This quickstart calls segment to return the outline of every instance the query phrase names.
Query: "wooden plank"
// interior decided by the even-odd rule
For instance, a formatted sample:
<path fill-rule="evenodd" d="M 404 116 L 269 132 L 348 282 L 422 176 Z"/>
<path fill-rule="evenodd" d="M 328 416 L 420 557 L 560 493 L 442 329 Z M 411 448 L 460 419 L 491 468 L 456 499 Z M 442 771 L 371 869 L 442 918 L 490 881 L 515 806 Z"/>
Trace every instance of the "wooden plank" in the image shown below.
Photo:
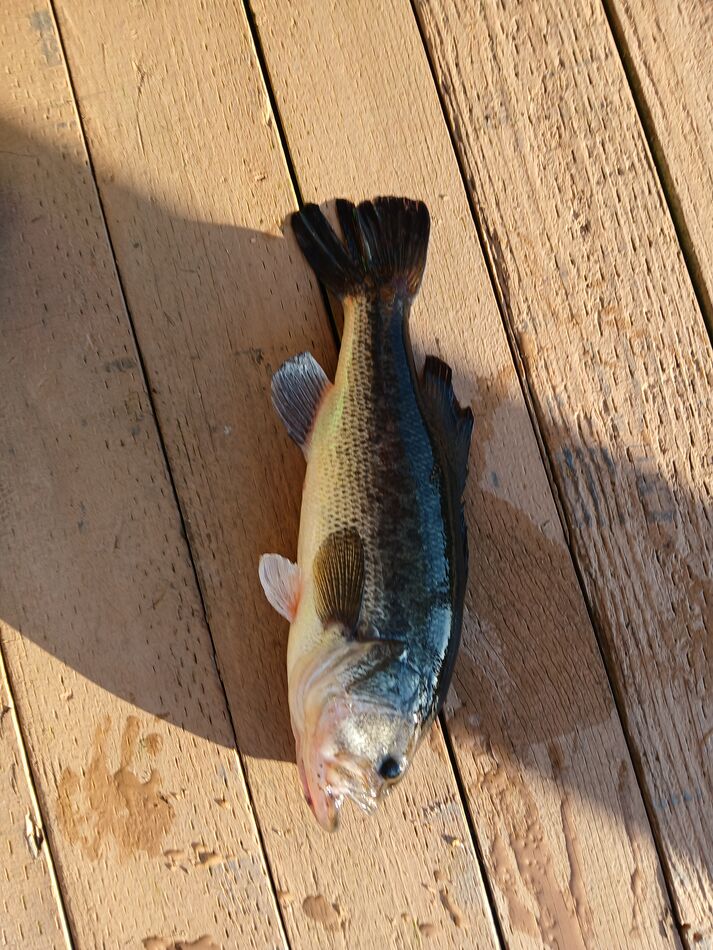
<path fill-rule="evenodd" d="M 523 10 L 482 1 L 475 17 L 450 0 L 419 5 L 422 21 L 484 233 L 505 314 L 518 349 L 566 516 L 571 538 L 623 706 L 668 869 L 669 882 L 686 936 L 695 946 L 713 942 L 712 676 L 713 594 L 713 446 L 709 412 L 713 401 L 713 358 L 705 330 L 603 10 L 592 0 L 547 0 Z"/>
<path fill-rule="evenodd" d="M 0 656 L 0 848 L 3 854 L 0 863 L 0 947 L 7 948 L 30 946 L 44 949 L 68 947 L 68 935 L 59 898 L 54 887 L 50 867 L 51 859 L 38 808 L 31 789 L 16 713 L 7 681 L 5 669 Z"/>
<path fill-rule="evenodd" d="M 8 80 L 0 87 L 5 206 L 9 210 L 1 254 L 3 318 L 0 478 L 4 543 L 0 571 L 0 636 L 73 935 L 79 948 L 167 947 L 205 938 L 201 946 L 262 948 L 283 946 L 277 910 L 262 855 L 196 585 L 120 291 L 50 9 L 19 0 L 4 17 L 2 37 Z"/>
<path fill-rule="evenodd" d="M 267 852 L 279 889 L 290 941 L 294 947 L 409 947 L 433 929 L 436 946 L 495 946 L 493 928 L 457 788 L 440 734 L 425 750 L 411 779 L 375 820 L 351 812 L 337 836 L 324 835 L 302 802 L 287 714 L 285 672 L 286 626 L 265 602 L 256 573 L 259 553 L 272 550 L 295 553 L 303 462 L 272 413 L 269 394 L 271 374 L 288 355 L 310 348 L 333 370 L 334 346 L 320 298 L 290 233 L 282 240 L 279 225 L 296 204 L 243 11 L 232 2 L 131 5 L 107 1 L 89 8 L 84 2 L 61 0 L 60 21 L 114 247 L 151 383 L 198 567 L 222 671 Z"/>
<path fill-rule="evenodd" d="M 457 391 L 474 407 L 476 419 L 466 511 L 470 531 L 471 575 L 463 646 L 450 703 L 449 727 L 506 938 L 509 946 L 660 946 L 675 942 L 650 831 L 595 641 L 563 536 L 495 302 L 423 47 L 408 2 L 320 3 L 314 0 L 289 10 L 274 0 L 255 2 L 256 18 L 298 180 L 306 200 L 396 192 L 426 198 L 433 213 L 433 234 L 425 282 L 412 319 L 412 336 L 419 351 L 434 348 L 455 367 Z"/>
<path fill-rule="evenodd" d="M 605 4 L 623 56 L 638 105 L 661 172 L 666 193 L 709 326 L 713 333 L 713 106 L 713 5 L 699 0 L 606 0 Z"/>

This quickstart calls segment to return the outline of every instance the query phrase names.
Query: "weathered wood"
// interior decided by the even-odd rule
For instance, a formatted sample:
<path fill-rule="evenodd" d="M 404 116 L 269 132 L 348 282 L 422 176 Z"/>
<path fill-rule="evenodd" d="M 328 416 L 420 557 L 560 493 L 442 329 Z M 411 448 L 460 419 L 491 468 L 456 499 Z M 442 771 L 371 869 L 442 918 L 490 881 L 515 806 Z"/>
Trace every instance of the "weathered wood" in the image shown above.
<path fill-rule="evenodd" d="M 711 742 L 713 738 L 713 575 L 713 443 L 712 439 L 713 359 L 704 326 L 603 10 L 595 0 L 546 0 L 526 6 L 483 1 L 473 11 L 449 0 L 433 0 L 418 7 L 506 313 L 566 515 L 571 539 L 608 657 L 665 857 L 670 883 L 687 940 L 694 946 L 713 942 L 713 830 Z"/>
<path fill-rule="evenodd" d="M 19 0 L 3 15 L 2 58 L 8 73 L 0 88 L 3 218 L 0 281 L 2 296 L 0 495 L 3 539 L 0 569 L 0 637 L 72 932 L 78 948 L 163 947 L 204 937 L 206 946 L 267 948 L 283 945 L 277 910 L 255 828 L 207 628 L 105 232 L 50 9 Z M 45 946 L 30 940 L 14 946 Z"/>
<path fill-rule="evenodd" d="M 66 926 L 48 863 L 51 859 L 40 816 L 31 788 L 15 710 L 8 687 L 4 666 L 0 656 L 0 852 L 0 948 L 30 947 L 59 948 L 68 946 Z"/>
<path fill-rule="evenodd" d="M 686 258 L 709 324 L 709 331 L 713 332 L 713 126 L 713 4 L 701 0 L 605 0 L 620 50 L 624 57 L 634 96 L 637 100 L 650 143 L 653 147 L 667 197 L 686 251 Z"/>
<path fill-rule="evenodd" d="M 291 944 L 295 947 L 408 947 L 433 928 L 437 946 L 494 946 L 493 929 L 460 798 L 440 734 L 425 749 L 409 782 L 373 820 L 349 813 L 338 836 L 325 836 L 308 812 L 299 789 L 287 713 L 285 673 L 286 626 L 265 602 L 256 573 L 261 551 L 295 552 L 303 462 L 271 411 L 270 376 L 286 356 L 309 348 L 333 370 L 334 347 L 320 297 L 290 233 L 284 240 L 279 227 L 295 201 L 243 10 L 232 3 L 93 4 L 64 0 L 58 4 L 60 23 L 115 252 L 140 344 L 198 568 L 222 672 L 265 844 L 278 886 Z"/>
<path fill-rule="evenodd" d="M 454 366 L 458 396 L 473 405 L 476 417 L 466 509 L 470 532 L 471 578 L 463 645 L 450 702 L 449 727 L 508 946 L 555 944 L 566 947 L 663 946 L 676 942 L 650 831 L 598 650 L 562 532 L 500 319 L 418 30 L 407 2 L 308 2 L 289 8 L 275 0 L 258 0 L 253 7 L 299 184 L 307 200 L 401 192 L 428 200 L 433 216 L 432 241 L 424 284 L 412 318 L 412 336 L 419 351 L 435 350 Z"/>

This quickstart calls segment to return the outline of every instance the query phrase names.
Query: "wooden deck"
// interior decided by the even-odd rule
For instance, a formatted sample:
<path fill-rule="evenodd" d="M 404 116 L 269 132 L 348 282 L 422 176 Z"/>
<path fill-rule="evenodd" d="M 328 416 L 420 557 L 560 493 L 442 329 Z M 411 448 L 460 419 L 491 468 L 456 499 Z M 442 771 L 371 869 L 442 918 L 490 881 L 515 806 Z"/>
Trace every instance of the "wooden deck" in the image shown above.
<path fill-rule="evenodd" d="M 222 950 L 262 948 L 713 948 L 713 358 L 709 333 L 713 315 L 713 11 L 703 0 L 402 0 L 249 0 L 143 0 L 7 0 L 0 21 L 1 321 L 0 488 L 0 946 Z M 407 780 L 373 819 L 348 810 L 340 833 L 327 837 L 311 818 L 299 792 L 286 704 L 286 627 L 263 599 L 256 572 L 261 551 L 295 551 L 303 464 L 270 409 L 270 376 L 285 357 L 310 348 L 330 373 L 337 362 L 333 318 L 284 221 L 300 201 L 401 193 L 427 200 L 434 220 L 429 265 L 411 325 L 418 354 L 434 350 L 454 367 L 457 391 L 477 417 L 466 503 L 472 555 L 463 644 L 449 701 Z"/>

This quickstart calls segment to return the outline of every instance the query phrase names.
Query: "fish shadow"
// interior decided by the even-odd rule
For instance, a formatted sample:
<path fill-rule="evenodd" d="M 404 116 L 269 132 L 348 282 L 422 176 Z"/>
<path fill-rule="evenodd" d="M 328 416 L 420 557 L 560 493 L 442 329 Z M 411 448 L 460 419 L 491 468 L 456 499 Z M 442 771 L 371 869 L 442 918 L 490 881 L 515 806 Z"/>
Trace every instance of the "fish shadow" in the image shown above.
<path fill-rule="evenodd" d="M 283 235 L 185 217 L 119 182 L 100 179 L 103 203 L 121 211 L 122 226 L 111 234 L 142 359 L 135 358 L 128 328 L 112 326 L 122 303 L 91 309 L 80 292 L 98 264 L 82 252 L 105 236 L 77 213 L 77 194 L 86 195 L 90 171 L 69 154 L 58 153 L 3 122 L 0 131 L 4 169 L 27 183 L 14 188 L 0 236 L 0 251 L 31 234 L 33 175 L 51 187 L 52 201 L 44 207 L 48 227 L 64 229 L 63 250 L 75 304 L 62 314 L 52 313 L 53 288 L 30 267 L 1 270 L 4 297 L 23 304 L 4 317 L 8 358 L 25 361 L 21 384 L 6 400 L 6 418 L 30 419 L 42 438 L 75 439 L 98 422 L 81 416 L 73 368 L 52 362 L 52 327 L 67 324 L 70 341 L 92 336 L 121 341 L 87 353 L 87 384 L 116 398 L 127 458 L 121 518 L 106 518 L 100 503 L 106 492 L 91 446 L 102 446 L 102 431 L 91 431 L 81 453 L 67 449 L 74 470 L 57 473 L 58 449 L 18 453 L 10 425 L 3 444 L 3 522 L 9 529 L 11 566 L 0 585 L 0 618 L 8 626 L 87 680 L 141 709 L 224 746 L 234 741 L 224 719 L 203 707 L 194 673 L 186 673 L 186 624 L 208 658 L 213 654 L 192 580 L 182 569 L 191 551 L 240 750 L 248 758 L 294 761 L 285 670 L 287 626 L 265 602 L 257 576 L 258 557 L 268 550 L 295 557 L 304 462 L 270 410 L 270 379 L 282 360 L 309 348 L 332 375 L 337 354 L 318 288 L 288 231 Z M 609 681 L 544 469 L 533 457 L 532 422 L 514 375 L 485 379 L 452 357 L 456 392 L 473 407 L 475 423 L 465 503 L 470 545 L 470 571 L 462 645 L 445 717 L 467 788 L 483 789 L 482 756 L 498 761 L 525 795 L 524 772 L 537 771 L 606 809 L 612 804 L 607 781 L 596 782 L 596 766 L 568 767 L 568 757 L 584 755 L 593 735 L 614 735 L 616 749 L 624 750 Z M 647 457 L 585 441 L 575 420 L 550 434 L 550 463 L 558 490 L 567 501 L 573 542 L 585 571 L 594 563 L 577 543 L 577 524 L 594 525 L 602 543 L 629 518 L 654 552 L 661 575 L 679 582 L 677 601 L 654 605 L 678 684 L 710 710 L 711 652 L 713 581 L 701 557 L 682 543 L 681 523 L 712 523 L 710 503 L 694 486 L 672 481 Z M 710 784 L 690 788 L 685 777 L 668 776 L 669 795 L 659 794 L 653 809 L 710 808 Z M 154 427 L 154 408 L 183 517 L 176 510 Z M 416 345 L 437 353 L 441 345 L 419 328 L 417 301 L 412 321 Z M 619 494 L 618 511 L 608 507 L 600 479 L 609 478 Z M 594 572 L 586 582 L 596 608 L 598 579 Z M 51 378 L 52 404 L 42 395 L 45 379 Z M 167 233 L 176 255 L 162 253 Z M 613 625 L 598 615 L 600 633 Z M 710 768 L 701 747 L 700 772 Z M 263 324 L 253 314 L 275 314 Z"/>

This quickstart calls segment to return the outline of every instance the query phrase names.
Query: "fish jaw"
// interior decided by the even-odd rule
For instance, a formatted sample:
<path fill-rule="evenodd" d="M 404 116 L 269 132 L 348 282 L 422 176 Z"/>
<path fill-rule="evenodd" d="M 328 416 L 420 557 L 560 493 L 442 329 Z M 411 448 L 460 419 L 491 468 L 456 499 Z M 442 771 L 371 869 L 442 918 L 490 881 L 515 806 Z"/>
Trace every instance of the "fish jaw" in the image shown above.
<path fill-rule="evenodd" d="M 332 643 L 325 643 L 324 631 L 314 630 L 316 618 L 305 626 L 304 615 L 291 627 L 288 655 L 289 698 L 292 727 L 296 745 L 296 760 L 300 782 L 305 799 L 321 827 L 328 832 L 336 830 L 343 798 L 329 782 L 328 772 L 331 762 L 328 735 L 329 716 L 323 716 L 326 704 L 336 705 L 333 695 L 339 684 L 337 672 L 344 650 L 341 640 L 335 637 Z"/>
<path fill-rule="evenodd" d="M 326 831 L 331 832 L 336 830 L 338 826 L 339 812 L 343 800 L 342 796 L 335 796 L 331 791 L 320 786 L 315 780 L 320 766 L 319 762 L 315 768 L 306 769 L 301 739 L 296 734 L 296 758 L 299 778 L 305 800 L 312 811 L 319 825 Z"/>

